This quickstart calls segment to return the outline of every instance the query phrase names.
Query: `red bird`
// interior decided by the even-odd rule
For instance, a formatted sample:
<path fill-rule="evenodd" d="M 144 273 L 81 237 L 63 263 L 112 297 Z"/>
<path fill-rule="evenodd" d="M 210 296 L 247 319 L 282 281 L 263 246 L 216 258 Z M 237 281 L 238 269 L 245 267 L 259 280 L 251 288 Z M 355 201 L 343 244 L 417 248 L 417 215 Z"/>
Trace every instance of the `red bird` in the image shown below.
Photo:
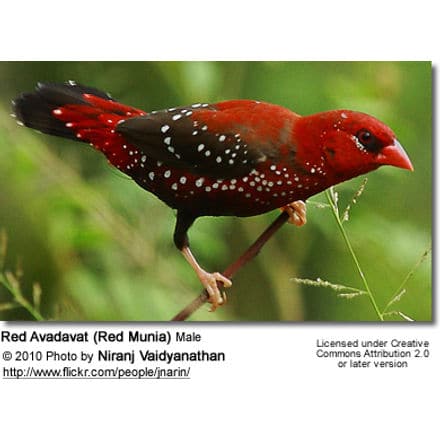
<path fill-rule="evenodd" d="M 110 163 L 132 178 L 137 183 L 178 212 L 174 235 L 175 244 L 195 271 L 208 293 L 213 310 L 225 300 L 218 287 L 218 281 L 225 287 L 231 286 L 231 281 L 219 273 L 208 273 L 200 267 L 190 250 L 187 231 L 198 216 L 253 216 L 278 208 L 287 210 L 293 223 L 300 225 L 305 223 L 305 205 L 303 201 L 333 185 L 371 171 L 384 164 L 413 170 L 411 162 L 390 128 L 368 114 L 345 110 L 334 110 L 307 116 L 301 116 L 283 107 L 254 100 L 232 100 L 213 104 L 201 103 L 148 113 L 117 102 L 104 92 L 69 81 L 64 84 L 38 84 L 35 92 L 23 94 L 13 102 L 14 114 L 24 125 L 49 134 L 89 143 L 106 156 Z"/>

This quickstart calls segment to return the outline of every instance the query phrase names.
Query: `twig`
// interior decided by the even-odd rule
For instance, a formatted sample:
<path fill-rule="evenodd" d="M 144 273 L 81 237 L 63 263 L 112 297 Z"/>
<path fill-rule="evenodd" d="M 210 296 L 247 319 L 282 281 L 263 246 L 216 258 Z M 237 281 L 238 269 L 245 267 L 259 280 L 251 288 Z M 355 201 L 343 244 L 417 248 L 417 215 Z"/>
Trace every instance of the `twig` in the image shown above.
<path fill-rule="evenodd" d="M 283 212 L 272 223 L 257 239 L 241 256 L 224 270 L 222 274 L 231 279 L 238 271 L 241 268 L 258 255 L 261 249 L 266 243 L 280 228 L 289 218 L 287 213 Z M 202 293 L 172 319 L 172 321 L 184 321 L 207 301 L 208 297 L 207 291 L 205 289 Z"/>

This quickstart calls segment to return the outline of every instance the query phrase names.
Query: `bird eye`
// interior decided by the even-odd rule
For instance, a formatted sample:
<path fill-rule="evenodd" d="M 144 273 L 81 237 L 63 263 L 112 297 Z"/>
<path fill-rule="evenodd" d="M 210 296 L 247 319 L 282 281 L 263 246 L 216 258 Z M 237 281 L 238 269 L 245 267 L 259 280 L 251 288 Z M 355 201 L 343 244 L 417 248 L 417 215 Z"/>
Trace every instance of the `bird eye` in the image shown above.
<path fill-rule="evenodd" d="M 361 129 L 356 133 L 356 137 L 361 145 L 367 150 L 372 152 L 376 152 L 380 150 L 382 147 L 382 142 L 368 130 L 366 129 Z"/>

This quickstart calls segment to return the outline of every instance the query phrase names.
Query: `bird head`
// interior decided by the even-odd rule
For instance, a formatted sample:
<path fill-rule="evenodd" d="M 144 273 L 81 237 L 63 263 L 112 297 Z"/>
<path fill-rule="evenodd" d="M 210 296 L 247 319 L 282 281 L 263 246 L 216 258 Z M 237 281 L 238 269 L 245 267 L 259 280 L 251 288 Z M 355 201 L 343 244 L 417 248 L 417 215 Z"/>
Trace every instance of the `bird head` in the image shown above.
<path fill-rule="evenodd" d="M 306 145 L 313 145 L 313 150 L 320 155 L 319 159 L 325 163 L 326 173 L 339 181 L 345 180 L 371 171 L 383 165 L 389 165 L 409 170 L 414 170 L 411 161 L 391 129 L 383 123 L 370 115 L 358 112 L 346 110 L 335 110 L 304 117 L 299 125 L 297 135 L 302 136 L 306 141 Z"/>

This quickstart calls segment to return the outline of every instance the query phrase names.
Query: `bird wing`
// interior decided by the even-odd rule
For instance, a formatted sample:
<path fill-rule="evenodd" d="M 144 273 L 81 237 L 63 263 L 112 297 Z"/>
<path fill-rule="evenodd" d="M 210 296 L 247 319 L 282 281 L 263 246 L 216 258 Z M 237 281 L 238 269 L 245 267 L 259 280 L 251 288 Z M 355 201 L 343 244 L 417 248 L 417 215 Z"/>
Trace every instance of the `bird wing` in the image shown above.
<path fill-rule="evenodd" d="M 169 166 L 187 170 L 193 173 L 218 178 L 225 178 L 245 175 L 252 171 L 259 163 L 265 161 L 270 155 L 274 154 L 274 149 L 258 137 L 255 129 L 252 124 L 252 112 L 256 110 L 256 101 L 238 100 L 211 105 L 205 104 L 195 104 L 188 106 L 153 112 L 143 116 L 131 118 L 122 121 L 116 126 L 116 130 L 126 141 L 140 150 L 146 155 Z"/>

